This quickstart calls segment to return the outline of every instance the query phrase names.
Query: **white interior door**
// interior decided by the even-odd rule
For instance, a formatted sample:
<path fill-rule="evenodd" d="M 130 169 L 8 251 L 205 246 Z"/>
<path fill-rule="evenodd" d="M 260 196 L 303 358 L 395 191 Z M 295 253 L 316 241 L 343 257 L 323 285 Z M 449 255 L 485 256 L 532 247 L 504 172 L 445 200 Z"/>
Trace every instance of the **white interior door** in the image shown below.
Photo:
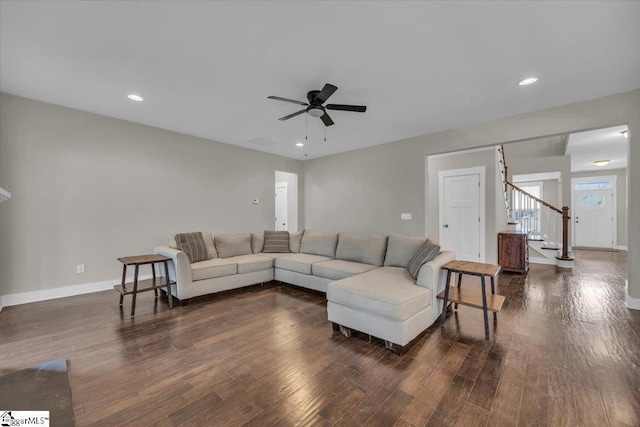
<path fill-rule="evenodd" d="M 288 210 L 288 182 L 282 182 L 280 183 L 276 183 L 275 188 L 275 230 L 279 231 L 283 231 L 287 230 L 288 222 L 287 214 Z"/>
<path fill-rule="evenodd" d="M 467 174 L 469 175 L 443 176 L 441 200 L 442 206 L 440 222 L 440 242 L 442 249 L 455 251 L 459 260 L 481 262 L 480 236 L 480 174 Z"/>
<path fill-rule="evenodd" d="M 585 190 L 575 190 L 574 195 L 574 220 L 575 246 L 593 247 L 600 248 L 612 248 L 614 244 L 613 234 L 614 228 L 613 205 L 614 201 L 612 196 L 613 192 L 611 188 L 603 188 L 605 189 Z"/>

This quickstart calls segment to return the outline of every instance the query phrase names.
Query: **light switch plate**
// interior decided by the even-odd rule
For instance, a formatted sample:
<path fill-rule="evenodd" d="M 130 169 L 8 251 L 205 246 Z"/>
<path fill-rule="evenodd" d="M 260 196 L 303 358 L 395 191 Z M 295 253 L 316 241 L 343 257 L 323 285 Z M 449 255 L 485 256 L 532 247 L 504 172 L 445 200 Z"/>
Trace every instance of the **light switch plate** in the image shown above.
<path fill-rule="evenodd" d="M 412 218 L 412 213 L 401 213 L 401 220 L 411 220 Z"/>

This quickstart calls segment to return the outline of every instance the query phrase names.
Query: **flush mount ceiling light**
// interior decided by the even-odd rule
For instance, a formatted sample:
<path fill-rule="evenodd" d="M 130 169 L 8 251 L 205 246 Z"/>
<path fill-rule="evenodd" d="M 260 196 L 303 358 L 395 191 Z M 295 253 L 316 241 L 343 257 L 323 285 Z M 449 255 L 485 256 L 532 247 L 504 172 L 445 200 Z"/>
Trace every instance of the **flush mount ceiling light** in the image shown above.
<path fill-rule="evenodd" d="M 129 93 L 128 98 L 134 101 L 140 102 L 144 100 L 143 99 L 141 96 L 134 94 L 130 94 Z"/>
<path fill-rule="evenodd" d="M 539 79 L 536 77 L 532 77 L 521 80 L 518 84 L 521 86 L 524 86 L 529 85 L 534 83 Z"/>
<path fill-rule="evenodd" d="M 625 129 L 625 130 L 620 131 L 620 135 L 621 134 L 626 138 L 628 138 L 628 130 Z"/>
<path fill-rule="evenodd" d="M 300 142 L 299 142 L 295 144 L 297 147 L 303 147 L 304 145 L 304 143 Z"/>
<path fill-rule="evenodd" d="M 608 165 L 610 162 L 610 160 L 598 160 L 593 162 L 593 164 L 600 167 Z"/>

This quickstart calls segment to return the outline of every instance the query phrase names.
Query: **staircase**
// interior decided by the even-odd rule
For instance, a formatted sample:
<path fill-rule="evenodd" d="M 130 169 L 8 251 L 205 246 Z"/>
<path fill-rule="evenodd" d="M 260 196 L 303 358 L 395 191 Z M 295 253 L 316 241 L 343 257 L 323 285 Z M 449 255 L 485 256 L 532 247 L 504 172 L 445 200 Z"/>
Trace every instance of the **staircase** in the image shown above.
<path fill-rule="evenodd" d="M 574 255 L 569 251 L 568 237 L 569 227 L 569 207 L 564 206 L 560 209 L 544 201 L 525 191 L 510 181 L 503 146 L 497 146 L 498 157 L 509 229 L 527 233 L 529 248 L 529 262 L 534 263 L 556 265 L 563 268 L 573 268 Z"/>

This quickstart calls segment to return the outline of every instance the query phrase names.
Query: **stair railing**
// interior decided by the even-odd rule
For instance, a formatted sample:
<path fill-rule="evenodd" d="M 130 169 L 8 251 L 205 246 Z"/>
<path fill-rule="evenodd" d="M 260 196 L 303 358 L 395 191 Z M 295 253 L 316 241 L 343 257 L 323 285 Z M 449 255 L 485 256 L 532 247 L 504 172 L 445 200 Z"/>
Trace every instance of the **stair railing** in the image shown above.
<path fill-rule="evenodd" d="M 569 253 L 568 235 L 569 227 L 569 207 L 565 206 L 560 209 L 527 192 L 510 181 L 503 147 L 502 145 L 498 147 L 498 161 L 502 180 L 507 216 L 510 225 L 515 225 L 517 230 L 526 232 L 531 240 L 544 240 L 543 248 L 558 250 L 557 258 L 561 260 L 573 260 L 573 255 Z M 546 231 L 542 226 L 541 216 L 544 209 L 547 218 Z M 562 244 L 558 245 L 558 231 L 560 227 L 562 235 Z M 557 227 L 560 220 L 561 226 Z"/>

